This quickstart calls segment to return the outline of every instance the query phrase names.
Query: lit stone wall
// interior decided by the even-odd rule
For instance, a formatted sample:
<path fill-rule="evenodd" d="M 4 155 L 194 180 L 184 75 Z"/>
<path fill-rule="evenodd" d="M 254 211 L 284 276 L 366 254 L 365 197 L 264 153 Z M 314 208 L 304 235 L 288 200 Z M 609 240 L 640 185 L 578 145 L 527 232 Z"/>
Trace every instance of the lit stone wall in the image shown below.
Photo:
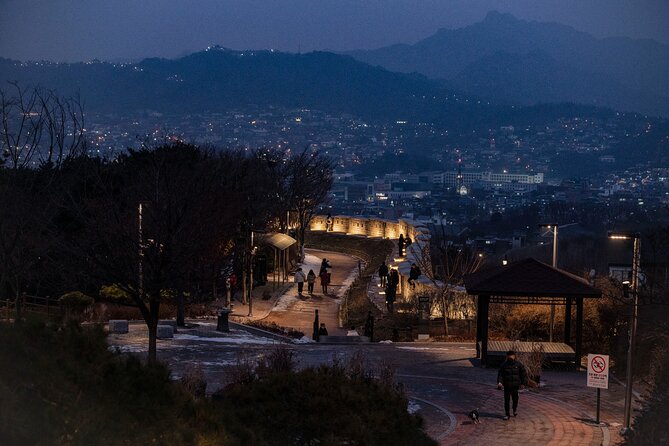
<path fill-rule="evenodd" d="M 417 240 L 417 236 L 422 234 L 429 238 L 429 230 L 421 224 L 408 220 L 403 220 L 395 221 L 380 219 L 356 217 L 344 216 L 339 215 L 337 216 L 332 216 L 333 224 L 331 232 L 344 234 L 370 237 L 375 238 L 397 239 L 401 233 L 405 237 L 410 237 L 413 241 Z M 321 215 L 313 217 L 310 223 L 310 231 L 325 231 L 327 216 Z"/>
<path fill-rule="evenodd" d="M 405 255 L 398 259 L 397 252 L 393 252 L 393 261 L 388 265 L 398 270 L 400 277 L 400 281 L 397 298 L 399 302 L 417 302 L 417 296 L 424 295 L 432 295 L 440 285 L 433 282 L 428 278 L 433 276 L 431 271 L 424 271 L 425 268 L 432 268 L 429 259 L 430 233 L 428 228 L 420 222 L 402 219 L 395 221 L 381 219 L 343 216 L 332 216 L 333 226 L 330 232 L 348 235 L 390 239 L 396 241 L 401 233 L 405 238 L 410 237 L 413 243 L 405 249 Z M 319 215 L 313 218 L 310 224 L 310 231 L 321 232 L 326 231 L 326 224 L 327 216 Z M 423 269 L 423 274 L 412 288 L 408 283 L 409 270 L 414 262 Z"/>

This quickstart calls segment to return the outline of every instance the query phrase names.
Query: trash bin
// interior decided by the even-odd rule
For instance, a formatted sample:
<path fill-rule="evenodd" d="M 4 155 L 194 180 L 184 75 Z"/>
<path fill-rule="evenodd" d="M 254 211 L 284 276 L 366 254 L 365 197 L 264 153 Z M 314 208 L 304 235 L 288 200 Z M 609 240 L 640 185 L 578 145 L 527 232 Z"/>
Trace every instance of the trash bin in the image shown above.
<path fill-rule="evenodd" d="M 232 313 L 232 309 L 228 308 L 224 308 L 219 311 L 218 315 L 217 326 L 216 330 L 220 332 L 230 332 L 229 325 L 229 314 Z"/>

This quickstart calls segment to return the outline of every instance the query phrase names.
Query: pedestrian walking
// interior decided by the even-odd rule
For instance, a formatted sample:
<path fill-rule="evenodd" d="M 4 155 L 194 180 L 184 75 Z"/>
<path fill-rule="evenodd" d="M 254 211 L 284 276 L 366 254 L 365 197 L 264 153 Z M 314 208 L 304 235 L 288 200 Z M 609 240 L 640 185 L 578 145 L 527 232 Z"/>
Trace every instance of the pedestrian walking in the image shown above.
<path fill-rule="evenodd" d="M 320 275 L 320 282 L 322 287 L 322 291 L 325 296 L 328 292 L 328 287 L 330 280 L 330 274 L 326 271 L 328 270 L 323 270 Z"/>
<path fill-rule="evenodd" d="M 316 280 L 316 276 L 313 270 L 314 269 L 310 269 L 308 274 L 307 274 L 308 294 L 313 295 L 315 280 Z"/>
<path fill-rule="evenodd" d="M 517 416 L 517 412 L 519 396 L 519 388 L 523 385 L 528 385 L 528 378 L 526 368 L 521 362 L 516 359 L 516 353 L 512 350 L 506 352 L 506 359 L 500 367 L 497 378 L 498 388 L 504 390 L 504 406 L 505 412 L 504 421 L 510 418 L 510 403 L 512 399 L 513 417 Z"/>
<path fill-rule="evenodd" d="M 297 285 L 298 289 L 298 295 L 302 297 L 304 282 L 306 281 L 306 277 L 304 273 L 301 268 L 297 268 L 297 269 L 294 276 L 294 281 Z"/>
<path fill-rule="evenodd" d="M 415 288 L 415 281 L 419 278 L 422 273 L 418 266 L 414 263 L 413 262 L 410 269 L 408 283 L 413 287 L 411 288 Z"/>
<path fill-rule="evenodd" d="M 400 234 L 398 242 L 398 247 L 399 257 L 402 257 L 404 254 L 404 249 L 405 243 L 404 236 L 401 234 Z"/>
<path fill-rule="evenodd" d="M 394 311 L 394 304 L 396 297 L 397 289 L 400 280 L 398 271 L 396 269 L 392 269 L 390 272 L 385 290 L 386 294 L 386 303 L 388 311 L 392 314 Z"/>
<path fill-rule="evenodd" d="M 332 232 L 333 230 L 333 219 L 330 213 L 328 213 L 326 219 L 326 232 Z"/>
<path fill-rule="evenodd" d="M 371 343 L 373 341 L 374 319 L 374 316 L 373 316 L 371 311 L 369 311 L 367 317 L 364 328 L 364 336 L 368 337 Z"/>
<path fill-rule="evenodd" d="M 321 263 L 320 269 L 319 271 L 319 275 L 321 274 L 329 268 L 331 269 L 332 267 L 331 265 L 326 258 L 324 258 Z"/>
<path fill-rule="evenodd" d="M 381 287 L 385 287 L 387 282 L 388 274 L 388 267 L 385 262 L 386 261 L 382 261 L 382 263 L 379 268 L 378 273 L 380 280 Z"/>

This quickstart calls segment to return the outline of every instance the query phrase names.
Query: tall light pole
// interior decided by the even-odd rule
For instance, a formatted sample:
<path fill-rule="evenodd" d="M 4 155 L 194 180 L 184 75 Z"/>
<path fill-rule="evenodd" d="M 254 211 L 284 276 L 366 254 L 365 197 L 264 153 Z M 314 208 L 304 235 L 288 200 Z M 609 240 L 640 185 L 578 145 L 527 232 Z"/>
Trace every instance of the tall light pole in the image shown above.
<path fill-rule="evenodd" d="M 545 228 L 553 234 L 553 245 L 552 264 L 553 268 L 557 268 L 558 240 L 558 224 L 554 223 L 544 224 L 540 225 L 540 228 Z M 553 342 L 554 325 L 555 315 L 555 304 L 550 304 L 549 329 L 549 342 Z"/>
<path fill-rule="evenodd" d="M 138 266 L 138 288 L 140 300 L 143 296 L 144 290 L 143 258 L 144 254 L 143 250 L 144 246 L 143 235 L 143 230 L 142 226 L 143 220 L 143 209 L 144 203 L 139 202 L 138 207 L 138 253 L 139 257 Z"/>
<path fill-rule="evenodd" d="M 631 418 L 633 390 L 633 372 L 632 365 L 634 349 L 638 320 L 638 282 L 640 266 L 640 233 L 630 233 L 608 232 L 608 238 L 614 240 L 633 240 L 632 288 L 633 297 L 629 332 L 626 373 L 626 388 L 624 414 L 624 431 L 630 430 L 631 425 Z"/>

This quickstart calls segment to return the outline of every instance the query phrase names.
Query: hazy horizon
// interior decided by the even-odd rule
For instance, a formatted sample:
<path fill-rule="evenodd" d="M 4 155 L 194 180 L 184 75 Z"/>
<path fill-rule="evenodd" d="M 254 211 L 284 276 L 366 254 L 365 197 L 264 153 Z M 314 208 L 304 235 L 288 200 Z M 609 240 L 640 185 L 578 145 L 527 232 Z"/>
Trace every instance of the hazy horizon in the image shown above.
<path fill-rule="evenodd" d="M 316 2 L 308 0 L 200 0 L 196 4 L 179 0 L 147 0 L 140 2 L 125 0 L 96 1 L 74 0 L 70 2 L 4 0 L 4 12 L 0 17 L 0 56 L 20 60 L 41 60 L 64 61 L 139 59 L 146 57 L 177 57 L 215 44 L 234 49 L 274 49 L 290 52 L 320 50 L 342 51 L 375 48 L 398 43 L 413 43 L 435 33 L 440 28 L 460 28 L 482 20 L 489 11 L 496 10 L 525 20 L 562 23 L 598 37 L 650 38 L 669 45 L 669 0 L 640 0 L 633 3 L 625 0 L 595 0 L 586 2 L 571 0 L 537 2 L 533 0 L 454 0 L 448 1 L 426 0 L 324 0 Z"/>

